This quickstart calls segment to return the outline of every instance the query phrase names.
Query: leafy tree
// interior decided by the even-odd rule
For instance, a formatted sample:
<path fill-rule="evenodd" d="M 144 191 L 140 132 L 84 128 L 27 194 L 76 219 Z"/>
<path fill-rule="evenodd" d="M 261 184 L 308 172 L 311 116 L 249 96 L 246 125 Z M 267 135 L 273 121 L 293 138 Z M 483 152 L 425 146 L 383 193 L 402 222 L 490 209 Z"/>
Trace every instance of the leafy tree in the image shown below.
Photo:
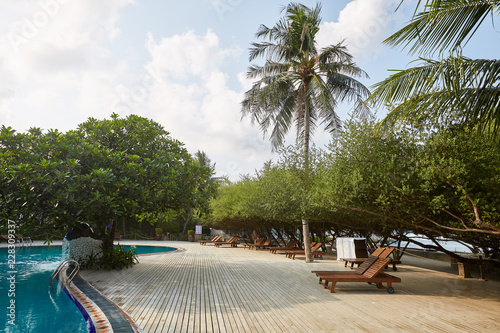
<path fill-rule="evenodd" d="M 79 126 L 78 130 L 62 133 L 52 130 L 45 133 L 35 128 L 25 133 L 17 133 L 11 128 L 2 127 L 0 134 L 0 213 L 3 218 L 18 221 L 20 228 L 31 234 L 50 238 L 61 234 L 76 222 L 88 222 L 98 235 L 110 247 L 117 223 L 121 223 L 123 227 L 142 221 L 156 222 L 155 217 L 191 207 L 204 210 L 215 189 L 206 181 L 211 169 L 193 162 L 191 155 L 158 124 L 150 120 L 133 115 L 123 118 L 113 115 L 111 119 L 98 121 L 92 118 Z M 111 230 L 107 230 L 110 218 L 114 219 Z"/>
<path fill-rule="evenodd" d="M 291 126 L 295 125 L 297 129 L 297 140 L 303 144 L 303 167 L 308 168 L 309 150 L 309 139 L 319 122 L 325 124 L 325 129 L 332 133 L 338 129 L 340 120 L 335 111 L 338 104 L 344 101 L 352 101 L 358 109 L 363 106 L 363 97 L 368 95 L 368 90 L 353 77 L 367 77 L 366 73 L 354 64 L 352 57 L 341 43 L 318 50 L 315 38 L 319 30 L 321 4 L 311 9 L 301 4 L 292 3 L 284 8 L 285 15 L 272 29 L 262 24 L 257 32 L 256 37 L 265 41 L 253 43 L 250 52 L 250 62 L 262 56 L 266 58 L 265 65 L 251 65 L 246 77 L 256 80 L 251 89 L 246 92 L 242 104 L 242 116 L 249 116 L 260 125 L 261 129 L 265 132 L 271 127 L 271 141 L 274 148 L 281 146 Z M 313 261 L 309 248 L 309 223 L 305 217 L 302 221 L 307 262 Z"/>
<path fill-rule="evenodd" d="M 411 22 L 406 26 L 391 36 L 385 41 L 387 45 L 409 47 L 409 53 L 421 55 L 450 52 L 448 56 L 440 60 L 420 58 L 420 64 L 412 68 L 397 71 L 382 82 L 377 83 L 369 100 L 376 105 L 395 105 L 381 123 L 381 126 L 390 127 L 409 119 L 418 121 L 429 120 L 436 122 L 459 123 L 467 125 L 478 126 L 480 130 L 495 133 L 500 126 L 500 91 L 498 84 L 500 73 L 500 62 L 496 59 L 470 59 L 461 55 L 461 49 L 472 37 L 488 15 L 498 15 L 500 1 L 467 0 L 463 1 L 449 0 L 427 0 L 422 12 L 415 14 Z M 417 4 L 425 2 L 419 0 Z"/>
<path fill-rule="evenodd" d="M 183 189 L 191 191 L 191 195 L 187 197 L 188 200 L 182 204 L 180 212 L 185 221 L 182 232 L 179 236 L 186 235 L 187 229 L 193 215 L 193 213 L 200 216 L 204 213 L 208 213 L 209 209 L 208 202 L 215 196 L 218 185 L 213 178 L 215 174 L 215 164 L 212 165 L 208 156 L 203 151 L 197 151 L 194 158 L 192 159 L 191 172 L 185 175 L 185 181 L 186 187 Z"/>
<path fill-rule="evenodd" d="M 354 229 L 370 230 L 378 234 L 417 243 L 425 247 L 437 249 L 461 260 L 459 256 L 445 249 L 437 242 L 442 237 L 468 244 L 470 248 L 483 251 L 487 256 L 499 256 L 500 216 L 497 211 L 498 201 L 496 194 L 500 183 L 495 176 L 500 165 L 500 159 L 498 143 L 493 144 L 476 132 L 455 128 L 437 132 L 403 131 L 373 136 L 376 120 L 372 119 L 361 122 L 349 122 L 337 142 L 332 143 L 330 150 L 331 155 L 320 173 L 319 182 L 329 186 L 315 186 L 314 201 L 319 205 L 349 216 L 348 222 L 341 222 Z M 426 236 L 435 245 L 425 245 L 405 235 L 409 232 Z"/>

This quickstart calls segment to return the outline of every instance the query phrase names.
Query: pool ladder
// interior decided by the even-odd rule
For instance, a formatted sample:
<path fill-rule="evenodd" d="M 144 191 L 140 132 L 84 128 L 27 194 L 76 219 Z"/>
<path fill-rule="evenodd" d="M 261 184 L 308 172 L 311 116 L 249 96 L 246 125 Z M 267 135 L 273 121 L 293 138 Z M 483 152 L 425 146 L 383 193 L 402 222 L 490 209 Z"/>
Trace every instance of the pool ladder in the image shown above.
<path fill-rule="evenodd" d="M 50 278 L 49 287 L 52 288 L 54 278 L 60 273 L 65 266 L 71 263 L 73 263 L 75 266 L 72 272 L 68 275 L 69 284 L 71 284 L 72 280 L 79 270 L 79 265 L 77 261 L 72 259 L 65 259 L 65 260 L 61 262 L 57 268 L 52 274 Z"/>

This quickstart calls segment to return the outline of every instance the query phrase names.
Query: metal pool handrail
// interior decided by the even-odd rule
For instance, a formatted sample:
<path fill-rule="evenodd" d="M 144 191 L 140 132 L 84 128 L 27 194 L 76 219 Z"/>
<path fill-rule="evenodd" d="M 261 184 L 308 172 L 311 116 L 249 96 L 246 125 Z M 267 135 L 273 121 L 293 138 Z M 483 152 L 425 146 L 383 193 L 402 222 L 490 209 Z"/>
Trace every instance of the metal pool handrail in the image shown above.
<path fill-rule="evenodd" d="M 64 266 L 70 263 L 74 263 L 75 267 L 68 277 L 69 282 L 71 285 L 72 280 L 79 270 L 79 265 L 77 261 L 72 259 L 65 259 L 65 260 L 61 262 L 57 268 L 52 274 L 50 278 L 49 287 L 52 288 L 54 278 L 60 273 Z"/>

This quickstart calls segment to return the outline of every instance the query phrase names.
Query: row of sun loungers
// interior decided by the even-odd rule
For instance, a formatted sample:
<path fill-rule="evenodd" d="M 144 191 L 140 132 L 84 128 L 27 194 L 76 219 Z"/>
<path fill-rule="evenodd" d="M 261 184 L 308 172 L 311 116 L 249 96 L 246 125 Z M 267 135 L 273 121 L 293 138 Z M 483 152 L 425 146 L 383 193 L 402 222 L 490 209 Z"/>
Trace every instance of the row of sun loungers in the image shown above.
<path fill-rule="evenodd" d="M 391 263 L 392 259 L 388 258 L 394 249 L 380 247 L 373 252 L 368 258 L 344 258 L 346 268 L 348 262 L 354 262 L 358 263 L 358 267 L 354 270 L 350 271 L 311 271 L 319 277 L 319 283 L 329 290 L 333 293 L 337 283 L 342 282 L 366 282 L 369 284 L 375 284 L 377 288 L 385 288 L 390 294 L 395 293 L 391 283 L 400 283 L 401 279 L 397 277 L 381 272 L 385 268 Z M 243 244 L 244 247 L 250 249 L 267 249 L 272 253 L 284 252 L 287 258 L 295 259 L 295 255 L 305 255 L 305 250 L 296 248 L 298 241 L 290 241 L 286 246 L 270 246 L 273 238 L 261 239 L 252 244 Z M 229 245 L 236 248 L 238 244 L 238 237 L 232 237 L 227 241 L 220 241 L 220 236 L 216 236 L 211 240 L 203 241 L 199 242 L 202 246 L 212 242 L 216 248 L 224 245 Z M 311 245 L 311 252 L 313 256 L 322 258 L 325 252 L 321 251 L 322 243 L 313 243 Z M 382 285 L 386 282 L 386 286 Z"/>
<path fill-rule="evenodd" d="M 298 242 L 299 241 L 291 241 L 285 246 L 281 247 L 271 246 L 273 238 L 268 238 L 266 239 L 262 238 L 255 241 L 255 243 L 247 243 L 243 244 L 244 248 L 253 249 L 255 250 L 260 249 L 269 249 L 270 252 L 276 254 L 279 250 L 285 253 L 287 258 L 295 259 L 295 256 L 298 255 L 305 254 L 305 250 L 295 248 Z M 224 242 L 219 240 L 221 236 L 217 236 L 210 240 L 206 240 L 200 241 L 200 245 L 205 245 L 208 243 L 213 243 L 215 247 L 219 247 L 226 244 L 232 247 L 238 247 L 236 246 L 241 243 L 237 242 L 237 237 L 231 237 L 228 241 Z M 311 251 L 314 256 L 322 258 L 325 252 L 321 251 L 320 249 L 323 244 L 321 243 L 311 243 Z"/>

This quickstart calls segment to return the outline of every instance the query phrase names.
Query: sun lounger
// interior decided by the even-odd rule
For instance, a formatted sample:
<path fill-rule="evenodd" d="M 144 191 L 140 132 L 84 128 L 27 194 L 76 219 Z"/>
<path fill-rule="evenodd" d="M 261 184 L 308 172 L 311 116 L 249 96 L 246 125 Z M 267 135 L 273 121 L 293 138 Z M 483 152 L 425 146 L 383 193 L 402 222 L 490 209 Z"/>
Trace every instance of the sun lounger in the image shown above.
<path fill-rule="evenodd" d="M 318 257 L 318 256 L 322 258 L 323 254 L 325 254 L 325 252 L 319 250 L 322 245 L 322 243 L 315 243 L 314 246 L 311 247 L 311 253 L 312 253 L 314 257 Z M 305 255 L 305 250 L 286 250 L 285 252 L 287 257 L 293 259 L 295 259 L 295 256 L 298 255 Z"/>
<path fill-rule="evenodd" d="M 354 271 L 311 271 L 319 277 L 319 283 L 322 284 L 333 293 L 337 282 L 366 282 L 369 284 L 375 283 L 378 288 L 386 288 L 389 293 L 394 293 L 394 289 L 392 287 L 392 283 L 400 283 L 402 279 L 381 272 L 384 268 L 390 262 L 389 258 L 383 256 L 392 252 L 392 249 L 388 249 L 379 256 L 374 256 L 372 255 L 367 259 Z M 387 283 L 387 287 L 383 287 L 383 283 Z"/>
<path fill-rule="evenodd" d="M 259 248 L 264 248 L 269 247 L 270 244 L 273 240 L 272 236 L 271 238 L 265 239 L 267 240 L 260 244 L 251 244 L 249 245 L 249 249 L 253 249 L 252 248 L 256 250 Z"/>
<path fill-rule="evenodd" d="M 285 246 L 283 247 L 269 247 L 270 252 L 276 254 L 278 250 L 279 251 L 282 251 L 293 250 L 293 249 L 296 245 L 299 242 L 295 240 L 291 241 Z"/>
<path fill-rule="evenodd" d="M 357 264 L 358 268 L 360 266 L 359 265 L 363 263 L 367 258 L 340 258 L 345 262 L 345 266 L 346 268 L 349 263 L 352 270 L 353 268 L 354 270 L 354 264 Z M 379 256 L 384 252 L 382 251 L 387 250 L 387 248 L 381 247 L 379 247 L 371 254 L 375 256 Z M 389 263 L 390 264 L 392 264 L 393 271 L 397 271 L 396 263 L 397 264 L 401 264 L 400 260 L 391 259 Z"/>
<path fill-rule="evenodd" d="M 243 244 L 244 248 L 247 248 L 248 246 L 249 250 L 251 246 L 258 244 L 262 244 L 265 240 L 265 238 L 261 238 L 254 241 L 256 242 L 253 243 L 247 243 Z"/>
<path fill-rule="evenodd" d="M 200 245 L 206 245 L 208 243 L 213 243 L 217 241 L 222 237 L 220 236 L 216 236 L 214 237 L 210 240 L 202 240 L 200 241 Z"/>
<path fill-rule="evenodd" d="M 226 244 L 231 246 L 232 247 L 237 247 L 238 244 L 237 239 L 239 237 L 232 237 L 226 242 L 218 241 L 214 242 L 214 246 L 217 247 L 221 247 L 219 246 L 224 245 Z"/>

